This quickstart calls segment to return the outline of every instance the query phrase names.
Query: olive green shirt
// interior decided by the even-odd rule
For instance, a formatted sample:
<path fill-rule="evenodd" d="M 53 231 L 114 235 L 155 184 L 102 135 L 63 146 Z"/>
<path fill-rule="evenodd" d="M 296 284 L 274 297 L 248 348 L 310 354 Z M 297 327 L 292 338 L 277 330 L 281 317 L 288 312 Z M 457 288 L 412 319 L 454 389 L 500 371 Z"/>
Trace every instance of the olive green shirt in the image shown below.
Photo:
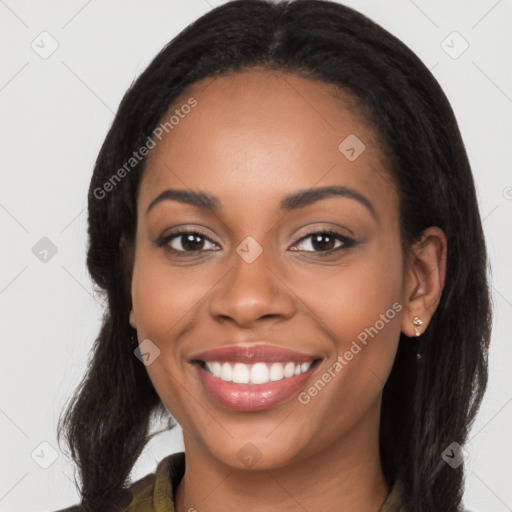
<path fill-rule="evenodd" d="M 174 501 L 175 491 L 185 472 L 185 455 L 183 451 L 166 457 L 158 465 L 155 472 L 147 475 L 131 484 L 127 493 L 126 504 L 116 509 L 122 512 L 175 512 Z M 401 505 L 401 485 L 395 484 L 379 511 L 380 512 L 406 512 Z M 56 512 L 79 512 L 80 508 L 76 506 Z"/>

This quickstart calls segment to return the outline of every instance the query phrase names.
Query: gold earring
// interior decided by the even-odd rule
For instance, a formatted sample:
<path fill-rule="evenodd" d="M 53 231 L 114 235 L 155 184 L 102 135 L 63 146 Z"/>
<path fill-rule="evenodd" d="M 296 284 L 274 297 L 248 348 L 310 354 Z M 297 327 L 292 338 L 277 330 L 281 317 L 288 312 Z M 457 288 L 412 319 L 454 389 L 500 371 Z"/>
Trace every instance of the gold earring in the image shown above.
<path fill-rule="evenodd" d="M 412 321 L 413 324 L 415 328 L 415 336 L 418 337 L 421 335 L 418 328 L 419 326 L 423 325 L 423 321 L 421 320 L 419 316 L 415 316 Z"/>

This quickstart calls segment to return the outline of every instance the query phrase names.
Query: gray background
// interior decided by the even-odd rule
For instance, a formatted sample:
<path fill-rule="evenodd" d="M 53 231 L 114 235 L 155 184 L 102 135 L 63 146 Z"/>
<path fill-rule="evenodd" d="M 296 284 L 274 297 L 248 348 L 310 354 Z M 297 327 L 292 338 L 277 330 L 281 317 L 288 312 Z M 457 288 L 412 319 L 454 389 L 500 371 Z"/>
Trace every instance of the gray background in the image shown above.
<path fill-rule="evenodd" d="M 44 1 L 0 0 L 0 130 L 0 160 L 1 164 L 0 213 L 2 236 L 0 291 L 2 356 L 0 360 L 0 512 L 54 510 L 77 502 L 72 466 L 66 455 L 60 452 L 56 440 L 56 423 L 60 411 L 86 369 L 89 349 L 100 325 L 101 301 L 95 297 L 85 267 L 86 227 L 86 194 L 94 161 L 124 91 L 161 48 L 186 25 L 220 3 L 212 0 L 166 1 Z M 511 28 L 512 4 L 510 0 L 453 1 L 399 0 L 390 1 L 353 1 L 345 2 L 375 20 L 410 46 L 434 73 L 450 100 L 460 125 L 474 173 L 492 266 L 495 313 L 489 388 L 468 445 L 465 504 L 480 512 L 503 512 L 512 509 L 511 463 L 512 457 L 512 344 L 512 277 L 511 256 L 512 178 L 510 159 L 512 120 Z M 161 458 L 182 448 L 181 434 L 179 430 L 153 439 L 131 473 L 134 480 L 152 471 Z"/>

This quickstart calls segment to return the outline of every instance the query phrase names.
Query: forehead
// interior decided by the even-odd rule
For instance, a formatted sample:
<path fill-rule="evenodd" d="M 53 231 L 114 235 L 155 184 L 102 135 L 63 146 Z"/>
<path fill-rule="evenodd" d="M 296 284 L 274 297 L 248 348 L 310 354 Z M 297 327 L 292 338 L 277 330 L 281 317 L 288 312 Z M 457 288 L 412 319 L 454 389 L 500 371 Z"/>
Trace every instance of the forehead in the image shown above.
<path fill-rule="evenodd" d="M 396 205 L 398 200 L 379 145 L 378 135 L 358 112 L 354 99 L 330 85 L 283 72 L 251 71 L 206 79 L 188 88 L 175 102 L 162 121 L 167 121 L 174 115 L 174 122 L 150 154 L 140 188 L 139 203 L 147 206 L 156 195 L 166 188 L 177 188 L 207 191 L 220 197 L 223 203 L 246 207 L 280 199 L 291 190 L 333 185 L 352 187 L 383 204 Z M 181 107 L 196 102 L 192 109 Z"/>

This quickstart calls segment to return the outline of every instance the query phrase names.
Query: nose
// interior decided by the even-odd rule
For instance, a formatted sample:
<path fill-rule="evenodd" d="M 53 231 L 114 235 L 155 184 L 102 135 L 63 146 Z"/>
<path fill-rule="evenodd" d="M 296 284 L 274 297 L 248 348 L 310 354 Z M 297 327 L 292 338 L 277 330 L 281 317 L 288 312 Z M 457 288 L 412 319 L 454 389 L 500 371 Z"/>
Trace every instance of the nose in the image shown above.
<path fill-rule="evenodd" d="M 234 266 L 224 277 L 216 288 L 210 303 L 210 314 L 219 321 L 232 322 L 243 328 L 248 328 L 261 322 L 273 319 L 274 323 L 292 318 L 296 310 L 296 302 L 293 293 L 276 271 L 274 266 L 270 267 L 269 262 L 263 255 L 251 263 L 245 261 L 235 253 L 233 260 Z"/>

